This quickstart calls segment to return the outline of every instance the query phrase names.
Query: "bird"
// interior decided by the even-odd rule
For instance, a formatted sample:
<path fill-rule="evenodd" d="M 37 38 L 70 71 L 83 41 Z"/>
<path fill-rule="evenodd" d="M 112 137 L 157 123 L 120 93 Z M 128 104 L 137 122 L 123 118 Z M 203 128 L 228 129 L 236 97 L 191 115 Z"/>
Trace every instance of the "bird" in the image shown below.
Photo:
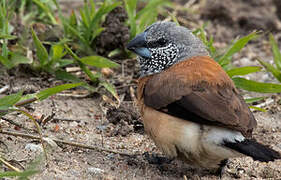
<path fill-rule="evenodd" d="M 257 122 L 251 111 L 231 79 L 219 64 L 215 60 L 211 58 L 207 49 L 203 42 L 197 37 L 187 28 L 179 25 L 174 22 L 170 22 L 158 21 L 149 26 L 128 43 L 126 48 L 138 55 L 137 59 L 140 65 L 140 76 L 138 80 L 137 95 L 137 100 L 139 109 L 144 126 L 146 132 L 160 150 L 164 153 L 167 158 L 173 159 L 178 158 L 195 167 L 208 169 L 212 172 L 221 173 L 230 158 L 248 156 L 252 157 L 254 161 L 266 162 L 273 161 L 281 158 L 280 153 L 266 145 L 260 143 L 252 136 L 253 130 L 257 127 Z"/>

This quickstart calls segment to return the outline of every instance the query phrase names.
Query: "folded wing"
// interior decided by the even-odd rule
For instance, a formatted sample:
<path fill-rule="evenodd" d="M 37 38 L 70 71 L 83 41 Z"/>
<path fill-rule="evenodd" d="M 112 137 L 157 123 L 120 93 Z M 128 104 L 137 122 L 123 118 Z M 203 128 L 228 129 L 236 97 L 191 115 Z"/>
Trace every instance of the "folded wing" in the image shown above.
<path fill-rule="evenodd" d="M 162 73 L 154 75 L 146 79 L 146 83 L 143 88 L 142 97 L 145 105 L 174 116 L 199 123 L 224 127 L 240 131 L 244 135 L 248 137 L 251 136 L 252 131 L 256 126 L 256 121 L 254 118 L 247 105 L 239 94 L 232 81 L 220 66 L 212 59 L 206 56 L 202 56 L 189 59 L 176 64 Z"/>

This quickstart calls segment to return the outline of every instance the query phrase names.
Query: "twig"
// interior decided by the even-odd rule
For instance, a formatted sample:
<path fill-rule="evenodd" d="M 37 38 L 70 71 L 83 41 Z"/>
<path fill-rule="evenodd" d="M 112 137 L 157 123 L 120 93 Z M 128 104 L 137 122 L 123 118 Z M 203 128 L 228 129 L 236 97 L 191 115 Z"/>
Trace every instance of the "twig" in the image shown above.
<path fill-rule="evenodd" d="M 78 122 L 85 121 L 90 121 L 87 119 L 71 119 L 65 118 L 53 117 L 51 120 L 51 122 L 62 121 L 72 121 L 70 122 L 74 121 L 80 123 Z"/>
<path fill-rule="evenodd" d="M 52 140 L 57 143 L 67 144 L 68 145 L 81 148 L 93 150 L 100 152 L 106 152 L 128 156 L 141 155 L 139 154 L 132 154 L 127 152 L 123 152 L 112 150 L 111 149 L 103 148 L 95 146 L 91 146 L 83 144 L 72 142 L 57 139 L 53 139 L 49 138 Z M 32 135 L 16 132 L 10 131 L 0 130 L 0 133 L 3 134 L 15 136 L 25 137 L 24 138 L 36 139 L 40 140 L 40 137 L 38 136 Z"/>
<path fill-rule="evenodd" d="M 9 168 L 17 172 L 21 172 L 21 170 L 16 167 L 15 167 L 8 162 L 6 161 L 1 157 L 0 156 L 0 161 Z"/>
<path fill-rule="evenodd" d="M 52 113 L 52 114 L 48 116 L 41 121 L 42 125 L 43 128 L 46 124 L 47 123 L 50 121 L 52 121 L 54 116 L 55 116 L 55 113 Z"/>

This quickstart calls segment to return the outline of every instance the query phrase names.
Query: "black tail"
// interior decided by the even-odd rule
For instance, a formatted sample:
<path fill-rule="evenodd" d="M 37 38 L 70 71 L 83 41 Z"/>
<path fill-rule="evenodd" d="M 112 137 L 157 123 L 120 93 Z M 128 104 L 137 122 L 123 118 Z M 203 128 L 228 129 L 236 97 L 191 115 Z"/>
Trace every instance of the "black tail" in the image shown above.
<path fill-rule="evenodd" d="M 258 143 L 256 140 L 252 139 L 245 139 L 244 141 L 240 142 L 238 141 L 234 143 L 235 142 L 230 142 L 226 141 L 225 140 L 223 145 L 227 147 L 235 150 L 241 153 L 251 157 L 255 160 L 261 161 L 262 162 L 266 162 L 273 161 L 276 159 L 281 159 L 281 157 L 280 153 L 276 151 L 265 145 Z"/>

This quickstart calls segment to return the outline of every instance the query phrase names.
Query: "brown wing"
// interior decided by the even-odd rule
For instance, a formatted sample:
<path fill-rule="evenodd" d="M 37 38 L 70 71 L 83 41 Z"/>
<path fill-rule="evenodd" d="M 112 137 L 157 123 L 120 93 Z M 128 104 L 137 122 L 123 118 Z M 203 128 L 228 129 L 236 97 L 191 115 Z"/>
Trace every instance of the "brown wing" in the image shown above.
<path fill-rule="evenodd" d="M 170 68 L 163 72 L 146 78 L 142 81 L 146 83 L 140 83 L 140 87 L 143 87 L 140 94 L 143 100 L 145 105 L 174 116 L 188 120 L 200 123 L 225 127 L 237 130 L 246 136 L 250 136 L 253 129 L 256 125 L 256 121 L 254 118 L 247 105 L 239 94 L 232 81 L 220 66 L 213 60 L 208 57 L 204 57 L 195 57 L 174 65 Z"/>

